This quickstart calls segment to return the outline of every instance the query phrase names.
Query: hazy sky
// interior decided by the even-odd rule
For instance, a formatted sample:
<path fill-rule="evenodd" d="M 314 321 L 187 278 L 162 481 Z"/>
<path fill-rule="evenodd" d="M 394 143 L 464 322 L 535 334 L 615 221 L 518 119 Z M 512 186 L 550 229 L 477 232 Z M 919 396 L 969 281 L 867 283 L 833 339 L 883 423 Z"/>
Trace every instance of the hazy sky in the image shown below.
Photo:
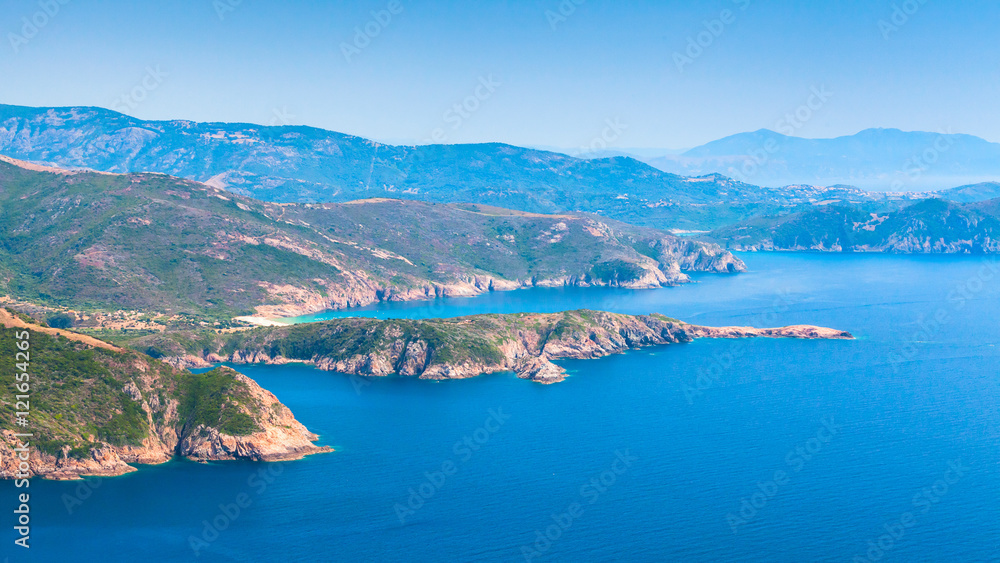
<path fill-rule="evenodd" d="M 588 145 L 603 135 L 616 147 L 690 147 L 737 132 L 771 128 L 807 137 L 838 136 L 870 127 L 962 132 L 1000 142 L 1000 42 L 1000 11 L 994 1 L 880 0 L 825 2 L 744 0 L 635 2 L 590 0 L 484 1 L 380 0 L 349 2 L 234 0 L 175 0 L 159 2 L 60 0 L 0 0 L 0 103 L 40 106 L 91 105 L 113 108 L 141 118 L 306 124 L 391 142 L 503 142 L 573 148 Z"/>

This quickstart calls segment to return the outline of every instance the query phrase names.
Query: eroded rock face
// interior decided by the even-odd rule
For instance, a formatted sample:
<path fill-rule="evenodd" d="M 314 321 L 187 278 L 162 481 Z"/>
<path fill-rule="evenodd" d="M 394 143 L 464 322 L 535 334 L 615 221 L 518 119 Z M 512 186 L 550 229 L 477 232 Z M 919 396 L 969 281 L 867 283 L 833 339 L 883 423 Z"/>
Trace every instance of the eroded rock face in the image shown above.
<path fill-rule="evenodd" d="M 244 385 L 259 411 L 254 417 L 259 431 L 243 436 L 232 436 L 202 425 L 186 430 L 178 416 L 178 402 L 172 399 L 155 409 L 142 397 L 160 398 L 148 384 L 141 386 L 130 380 L 123 391 L 140 405 L 147 416 L 150 432 L 140 445 L 117 446 L 104 444 L 89 448 L 85 456 L 69 456 L 70 446 L 55 454 L 41 451 L 30 440 L 26 448 L 30 455 L 28 461 L 29 471 L 22 473 L 18 455 L 23 442 L 10 430 L 0 431 L 0 480 L 38 476 L 48 479 L 66 480 L 89 476 L 116 476 L 135 471 L 131 464 L 157 464 L 166 462 L 178 455 L 201 461 L 243 459 L 266 461 L 292 460 L 316 453 L 332 451 L 329 447 L 320 447 L 312 443 L 320 437 L 308 431 L 276 397 L 242 374 L 232 372 L 232 376 Z"/>
<path fill-rule="evenodd" d="M 649 346 L 689 342 L 696 338 L 755 338 L 851 339 L 850 333 L 833 329 L 804 325 L 774 328 L 730 327 L 706 327 L 684 323 L 658 315 L 634 316 L 592 311 L 573 311 L 552 314 L 488 315 L 442 320 L 414 321 L 435 327 L 435 334 L 448 333 L 458 343 L 450 345 L 440 341 L 438 349 L 430 342 L 417 336 L 404 337 L 402 330 L 391 321 L 368 320 L 358 335 L 369 335 L 380 330 L 390 335 L 388 340 L 371 345 L 365 353 L 346 356 L 342 353 L 332 352 L 307 358 L 272 357 L 258 349 L 242 350 L 227 357 L 213 356 L 226 362 L 252 361 L 277 364 L 293 361 L 304 361 L 322 369 L 355 375 L 376 376 L 396 375 L 426 379 L 458 379 L 511 370 L 521 378 L 544 383 L 563 381 L 565 371 L 550 361 L 558 359 L 592 359 Z M 487 347 L 492 351 L 473 358 L 456 353 L 469 344 Z M 280 343 L 282 331 L 297 329 L 285 327 L 274 330 L 261 348 L 274 349 L 271 345 Z M 337 327 L 344 328 L 348 320 L 323 322 L 322 329 L 343 338 Z M 461 341 L 462 334 L 474 335 L 476 339 Z M 411 324 L 407 330 L 417 330 Z"/>
<path fill-rule="evenodd" d="M 485 275 L 460 276 L 451 281 L 439 283 L 426 282 L 407 289 L 385 286 L 362 272 L 345 272 L 342 280 L 325 282 L 326 293 L 288 285 L 260 284 L 272 298 L 282 303 L 256 306 L 258 316 L 269 318 L 295 317 L 331 310 L 359 307 L 382 301 L 398 302 L 428 300 L 443 297 L 473 297 L 492 291 L 507 291 L 535 287 L 576 287 L 613 286 L 634 289 L 651 289 L 674 286 L 691 282 L 685 271 L 694 271 L 716 273 L 734 273 L 747 271 L 745 264 L 731 253 L 715 244 L 690 241 L 669 237 L 659 241 L 659 259 L 642 257 L 636 265 L 643 271 L 638 278 L 625 281 L 605 281 L 594 279 L 582 272 L 578 274 L 547 277 L 533 277 L 525 279 L 506 279 Z"/>
<path fill-rule="evenodd" d="M 29 437 L 26 444 L 10 430 L 2 430 L 0 434 L 0 479 L 17 479 L 41 476 L 49 479 L 60 480 L 76 479 L 83 475 L 116 476 L 135 471 L 115 448 L 94 448 L 86 459 L 65 458 L 65 452 L 55 455 L 39 451 L 32 443 Z M 22 472 L 23 465 L 20 456 L 26 450 L 29 454 L 26 472 Z"/>
<path fill-rule="evenodd" d="M 514 370 L 519 378 L 525 379 L 545 384 L 550 384 L 559 382 L 565 379 L 566 370 L 546 359 L 538 357 L 526 357 L 519 360 L 515 363 Z"/>
<path fill-rule="evenodd" d="M 399 374 L 405 376 L 416 376 L 424 372 L 427 368 L 429 357 L 428 344 L 423 341 L 414 341 L 406 344 L 404 354 L 398 370 Z"/>
<path fill-rule="evenodd" d="M 708 327 L 689 325 L 689 333 L 696 338 L 736 338 L 759 337 L 813 339 L 853 339 L 852 335 L 846 331 L 808 325 L 795 325 L 779 328 L 727 327 Z"/>
<path fill-rule="evenodd" d="M 668 257 L 668 261 L 674 263 L 680 270 L 716 273 L 734 273 L 747 271 L 746 265 L 738 258 L 717 244 L 688 241 L 673 237 L 660 240 L 663 256 Z"/>

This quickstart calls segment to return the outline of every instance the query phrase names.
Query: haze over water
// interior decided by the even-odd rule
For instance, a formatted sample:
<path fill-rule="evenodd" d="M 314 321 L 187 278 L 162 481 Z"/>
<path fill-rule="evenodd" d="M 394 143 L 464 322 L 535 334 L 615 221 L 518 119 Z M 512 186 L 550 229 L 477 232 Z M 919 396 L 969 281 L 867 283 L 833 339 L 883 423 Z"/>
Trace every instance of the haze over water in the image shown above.
<path fill-rule="evenodd" d="M 593 360 L 563 361 L 573 376 L 547 387 L 502 374 L 457 381 L 431 382 L 392 378 L 365 380 L 299 366 L 235 366 L 273 393 L 337 452 L 281 464 L 173 462 L 90 484 L 33 481 L 33 560 L 193 560 L 192 537 L 201 539 L 199 560 L 524 561 L 528 552 L 534 561 L 994 561 L 1000 558 L 999 361 L 1000 270 L 985 258 L 793 254 L 742 254 L 752 272 L 734 276 L 700 275 L 697 284 L 649 291 L 593 289 L 529 290 L 426 303 L 390 304 L 345 313 L 414 318 L 588 308 L 628 313 L 659 312 L 697 324 L 770 326 L 812 324 L 852 331 L 856 341 L 702 340 Z M 235 518 L 219 517 L 242 493 L 251 501 Z M 215 538 L 203 522 L 226 522 Z M 410 497 L 431 490 L 421 504 Z"/>

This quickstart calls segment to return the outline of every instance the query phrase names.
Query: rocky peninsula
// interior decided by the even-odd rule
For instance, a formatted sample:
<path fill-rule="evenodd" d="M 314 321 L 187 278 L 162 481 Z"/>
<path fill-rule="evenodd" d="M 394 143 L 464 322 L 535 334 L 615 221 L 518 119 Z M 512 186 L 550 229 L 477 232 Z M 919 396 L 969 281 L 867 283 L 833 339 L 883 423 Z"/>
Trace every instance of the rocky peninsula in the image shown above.
<path fill-rule="evenodd" d="M 428 320 L 352 318 L 281 327 L 264 327 L 224 334 L 212 332 L 165 333 L 139 339 L 131 345 L 178 367 L 204 367 L 223 362 L 239 364 L 303 362 L 325 370 L 363 376 L 401 376 L 435 380 L 468 378 L 490 373 L 513 371 L 521 378 L 547 384 L 565 380 L 565 370 L 551 361 L 561 359 L 591 359 L 650 346 L 689 342 L 697 338 L 755 338 L 852 339 L 850 332 L 806 325 L 771 328 L 697 326 L 658 314 L 637 316 L 578 309 L 562 313 L 490 315 Z"/>
<path fill-rule="evenodd" d="M 225 366 L 196 375 L 138 353 L 78 333 L 41 326 L 25 317 L 0 308 L 0 351 L 4 372 L 14 374 L 18 335 L 28 336 L 30 360 L 27 370 L 32 398 L 27 430 L 14 425 L 16 409 L 12 394 L 0 397 L 0 479 L 11 479 L 37 476 L 50 479 L 76 479 L 83 475 L 114 476 L 137 470 L 129 464 L 159 464 L 179 456 L 199 461 L 243 459 L 266 461 L 290 460 L 331 449 L 312 444 L 319 437 L 307 430 L 277 398 L 248 378 Z M 29 470 L 21 472 L 18 455 L 27 449 Z M 17 432 L 29 432 L 33 435 L 24 442 Z"/>

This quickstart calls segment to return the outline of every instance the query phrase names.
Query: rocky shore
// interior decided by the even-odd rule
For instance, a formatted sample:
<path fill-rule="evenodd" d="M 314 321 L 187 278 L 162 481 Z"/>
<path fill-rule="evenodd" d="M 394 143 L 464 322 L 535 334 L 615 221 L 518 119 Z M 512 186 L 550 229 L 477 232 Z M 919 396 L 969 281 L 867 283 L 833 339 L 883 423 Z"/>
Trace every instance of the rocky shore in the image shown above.
<path fill-rule="evenodd" d="M 425 283 L 405 289 L 389 286 L 360 272 L 345 272 L 341 280 L 329 282 L 323 292 L 287 285 L 261 284 L 269 295 L 281 303 L 257 306 L 255 318 L 287 318 L 368 305 L 379 302 L 400 302 L 430 300 L 442 297 L 473 297 L 494 291 L 511 291 L 530 288 L 583 287 L 615 287 L 633 289 L 652 289 L 675 286 L 691 282 L 690 276 L 684 272 L 739 273 L 747 271 L 746 265 L 731 253 L 714 244 L 702 243 L 692 247 L 690 242 L 672 238 L 665 238 L 657 242 L 662 253 L 658 260 L 642 256 L 636 266 L 642 270 L 638 278 L 627 280 L 601 280 L 582 274 L 545 278 L 507 279 L 484 275 L 467 276 L 449 283 Z"/>
<path fill-rule="evenodd" d="M 317 438 L 272 394 L 247 377 L 225 366 L 199 375 L 185 372 L 136 352 L 111 345 L 91 337 L 64 330 L 41 327 L 0 308 L 0 336 L 4 357 L 14 358 L 14 334 L 30 333 L 30 392 L 46 399 L 31 402 L 28 428 L 13 427 L 13 416 L 0 420 L 0 479 L 42 478 L 63 480 L 89 476 L 116 476 L 137 470 L 129 464 L 160 464 L 179 456 L 199 461 L 245 459 L 264 461 L 291 460 L 332 449 L 312 444 Z M 33 434 L 22 439 L 17 433 Z"/>
<path fill-rule="evenodd" d="M 180 346 L 161 340 L 145 344 L 162 347 L 157 352 L 168 354 L 165 360 L 179 366 L 205 366 L 221 362 L 279 364 L 301 362 L 326 370 L 362 376 L 382 376 L 395 375 L 437 380 L 467 378 L 489 373 L 513 371 L 521 378 L 548 384 L 565 380 L 565 370 L 551 361 L 561 359 L 591 359 L 650 346 L 689 342 L 697 338 L 749 338 L 852 339 L 850 332 L 805 325 L 774 328 L 731 327 L 707 327 L 689 324 L 659 315 L 634 316 L 592 311 L 572 311 L 553 314 L 484 315 L 453 319 L 415 321 L 403 320 L 343 319 L 290 327 L 256 329 L 217 340 L 212 351 L 184 351 Z"/>
<path fill-rule="evenodd" d="M 160 464 L 179 457 L 202 461 L 246 459 L 260 461 L 281 461 L 298 459 L 312 454 L 332 451 L 331 448 L 312 444 L 319 437 L 307 430 L 275 396 L 241 374 L 229 370 L 235 378 L 247 386 L 254 399 L 269 406 L 268 412 L 258 423 L 261 427 L 259 431 L 243 436 L 228 435 L 213 427 L 201 425 L 186 430 L 178 419 L 176 402 L 166 405 L 161 423 L 154 421 L 154 409 L 136 386 L 126 390 L 134 393 L 148 417 L 151 433 L 138 445 L 114 445 L 103 443 L 85 447 L 86 452 L 70 455 L 72 447 L 67 444 L 57 452 L 42 451 L 28 438 L 29 469 L 25 474 L 19 471 L 19 448 L 23 443 L 13 430 L 0 430 L 0 480 L 35 476 L 55 480 L 71 480 L 86 476 L 118 476 L 137 470 L 131 464 Z"/>

